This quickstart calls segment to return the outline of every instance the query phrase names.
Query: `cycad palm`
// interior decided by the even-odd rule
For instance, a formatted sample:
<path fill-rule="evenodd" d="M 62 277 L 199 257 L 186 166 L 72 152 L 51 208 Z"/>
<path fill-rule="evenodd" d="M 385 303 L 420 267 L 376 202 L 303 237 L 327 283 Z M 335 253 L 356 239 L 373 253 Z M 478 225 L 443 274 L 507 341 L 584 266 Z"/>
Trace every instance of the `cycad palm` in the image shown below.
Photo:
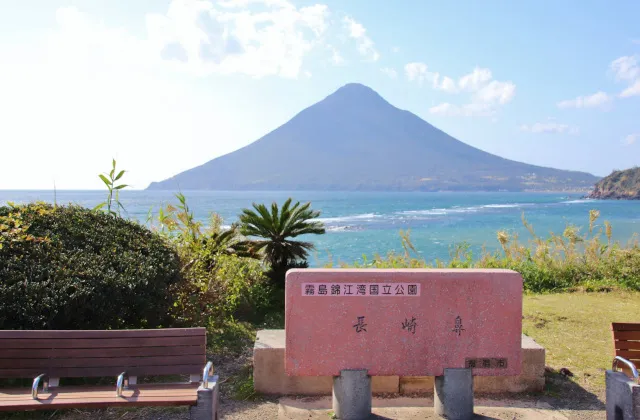
<path fill-rule="evenodd" d="M 324 226 L 321 222 L 311 221 L 319 216 L 320 212 L 309 209 L 311 203 L 301 204 L 297 202 L 291 207 L 292 199 L 290 198 L 279 208 L 275 201 L 271 206 L 271 211 L 263 204 L 253 204 L 253 209 L 243 209 L 239 218 L 241 225 L 241 231 L 243 235 L 261 238 L 253 242 L 254 250 L 263 254 L 265 261 L 271 265 L 272 269 L 277 270 L 284 268 L 301 260 L 306 260 L 309 251 L 313 249 L 313 244 L 309 242 L 289 240 L 305 234 L 325 234 Z"/>

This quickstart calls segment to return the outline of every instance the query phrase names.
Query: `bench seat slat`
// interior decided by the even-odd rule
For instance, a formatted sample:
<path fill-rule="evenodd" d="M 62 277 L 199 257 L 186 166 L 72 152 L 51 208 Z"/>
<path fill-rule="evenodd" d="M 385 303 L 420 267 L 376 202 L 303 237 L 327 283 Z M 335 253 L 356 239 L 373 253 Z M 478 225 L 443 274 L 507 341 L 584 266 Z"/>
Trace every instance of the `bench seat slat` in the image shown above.
<path fill-rule="evenodd" d="M 122 391 L 133 391 L 137 390 L 154 395 L 160 393 L 165 393 L 169 390 L 178 393 L 185 392 L 189 393 L 198 388 L 199 383 L 179 382 L 175 383 L 147 383 L 132 385 L 131 389 Z M 38 396 L 54 395 L 62 397 L 78 393 L 91 392 L 115 392 L 115 384 L 113 385 L 81 385 L 63 386 L 51 388 L 49 392 L 39 391 Z M 30 388 L 22 387 L 13 387 L 9 388 L 0 388 L 0 400 L 20 398 L 27 396 L 31 399 Z"/>
<path fill-rule="evenodd" d="M 0 359 L 61 359 L 84 358 L 98 358 L 121 357 L 125 354 L 130 357 L 151 356 L 160 356 L 164 355 L 168 356 L 179 355 L 205 355 L 205 346 L 203 342 L 201 345 L 179 345 L 177 342 L 175 346 L 161 347 L 145 347 L 137 348 L 133 347 L 121 348 L 100 348 L 78 349 L 65 349 L 64 351 L 54 352 L 50 349 L 12 349 L 0 348 Z"/>
<path fill-rule="evenodd" d="M 196 336 L 204 336 L 206 333 L 206 329 L 202 327 L 196 327 L 192 328 L 174 328 L 152 329 L 120 330 L 6 330 L 0 331 L 0 340 L 5 339 L 50 339 L 103 338 L 107 335 L 112 338 L 134 338 L 157 337 L 173 337 Z"/>
<path fill-rule="evenodd" d="M 56 349 L 103 348 L 118 348 L 161 347 L 176 345 L 176 337 L 141 337 L 119 338 L 103 337 L 104 338 L 40 339 L 4 339 L 0 340 L 0 345 L 6 349 Z M 203 344 L 204 337 L 196 336 L 186 336 L 180 338 L 180 344 L 185 345 L 198 345 Z"/>
<path fill-rule="evenodd" d="M 192 374 L 201 373 L 205 363 L 201 363 L 196 365 L 174 365 L 148 366 L 124 367 L 100 367 L 90 368 L 86 367 L 80 368 L 77 367 L 73 368 L 50 368 L 47 374 L 51 377 L 89 377 L 118 376 L 124 369 L 131 376 L 159 375 Z M 21 368 L 19 369 L 0 369 L 0 378 L 32 378 L 42 373 L 42 369 L 38 368 Z M 202 361 L 204 362 L 205 358 L 203 354 Z"/>
<path fill-rule="evenodd" d="M 115 397 L 115 387 L 100 387 L 80 388 L 76 387 L 58 388 L 50 393 L 40 392 L 38 401 L 32 399 L 29 390 L 19 389 L 1 390 L 0 395 L 0 411 L 39 409 L 88 408 L 96 408 L 120 406 L 130 407 L 137 406 L 161 406 L 184 405 L 196 405 L 198 384 L 142 384 L 123 391 L 123 398 Z"/>
<path fill-rule="evenodd" d="M 43 358 L 37 359 L 0 359 L 0 369 L 22 369 L 24 368 L 39 369 L 45 372 L 52 367 L 59 368 L 81 368 L 85 367 L 90 368 L 98 366 L 103 367 L 116 367 L 120 369 L 139 366 L 192 365 L 199 367 L 203 367 L 205 362 L 204 351 L 199 354 L 191 355 L 166 355 L 146 357 L 123 357 L 101 358 L 84 358 L 48 359 Z"/>

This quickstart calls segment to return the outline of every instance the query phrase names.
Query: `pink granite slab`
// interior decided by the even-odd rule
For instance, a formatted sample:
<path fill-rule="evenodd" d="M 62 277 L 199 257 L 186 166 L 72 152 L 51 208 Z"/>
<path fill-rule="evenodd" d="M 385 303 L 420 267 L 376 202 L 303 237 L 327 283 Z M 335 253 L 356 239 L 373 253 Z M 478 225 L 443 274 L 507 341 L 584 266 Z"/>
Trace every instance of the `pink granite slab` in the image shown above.
<path fill-rule="evenodd" d="M 483 376 L 518 375 L 521 369 L 522 279 L 518 273 L 508 270 L 433 270 L 306 269 L 289 271 L 286 278 L 286 340 L 285 369 L 289 376 L 337 376 L 342 369 L 367 369 L 370 375 L 441 376 L 444 368 L 473 367 L 473 374 Z"/>

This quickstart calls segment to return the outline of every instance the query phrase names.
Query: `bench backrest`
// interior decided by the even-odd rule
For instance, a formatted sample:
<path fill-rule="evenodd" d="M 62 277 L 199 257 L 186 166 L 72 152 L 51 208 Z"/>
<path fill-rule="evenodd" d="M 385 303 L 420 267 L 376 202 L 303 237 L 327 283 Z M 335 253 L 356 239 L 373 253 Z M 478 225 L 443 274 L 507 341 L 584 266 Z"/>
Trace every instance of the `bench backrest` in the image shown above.
<path fill-rule="evenodd" d="M 202 373 L 206 357 L 206 328 L 187 328 L 183 329 L 113 330 L 0 330 L 0 378 L 32 378 L 40 374 L 46 374 L 50 377 L 89 377 L 116 376 L 125 371 L 131 376 L 142 376 Z"/>
<path fill-rule="evenodd" d="M 286 337 L 285 370 L 289 376 L 335 376 L 345 369 L 367 369 L 371 376 L 441 376 L 446 368 L 470 368 L 475 376 L 499 376 L 518 375 L 521 370 L 522 295 L 523 281 L 519 274 L 511 270 L 401 269 L 304 269 L 288 271 L 286 278 L 285 331 Z"/>
<path fill-rule="evenodd" d="M 634 363 L 636 367 L 640 368 L 640 323 L 612 323 L 612 327 L 615 356 L 620 356 Z"/>

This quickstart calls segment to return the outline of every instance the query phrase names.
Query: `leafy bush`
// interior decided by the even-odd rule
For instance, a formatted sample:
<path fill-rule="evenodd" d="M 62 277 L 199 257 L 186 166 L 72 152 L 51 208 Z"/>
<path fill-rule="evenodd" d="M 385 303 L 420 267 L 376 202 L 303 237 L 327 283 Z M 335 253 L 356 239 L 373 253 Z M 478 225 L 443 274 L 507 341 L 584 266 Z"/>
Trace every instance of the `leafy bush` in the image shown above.
<path fill-rule="evenodd" d="M 175 300 L 172 314 L 176 324 L 185 326 L 200 325 L 208 327 L 212 339 L 216 339 L 229 328 L 233 329 L 238 321 L 261 322 L 265 316 L 273 307 L 273 291 L 265 274 L 266 268 L 251 249 L 251 242 L 241 235 L 236 224 L 226 230 L 222 229 L 222 220 L 217 214 L 211 214 L 210 222 L 205 228 L 202 223 L 195 220 L 183 194 L 177 194 L 178 204 L 159 209 L 156 219 L 151 214 L 148 220 L 149 224 L 165 238 L 175 249 L 180 257 L 182 280 L 171 288 L 171 293 Z"/>
<path fill-rule="evenodd" d="M 212 267 L 207 264 L 207 260 L 212 259 L 205 249 L 190 251 L 189 256 L 193 259 L 183 269 L 183 280 L 171 289 L 176 301 L 173 311 L 176 322 L 182 325 L 205 325 L 211 330 L 219 329 L 227 320 L 236 319 L 259 322 L 270 306 L 272 292 L 265 277 L 263 268 L 259 261 L 232 255 L 218 255 L 215 259 L 216 265 Z"/>
<path fill-rule="evenodd" d="M 511 269 L 523 275 L 525 291 L 536 293 L 579 290 L 596 291 L 617 289 L 640 290 L 640 247 L 636 239 L 625 246 L 612 240 L 612 225 L 605 221 L 602 226 L 596 226 L 599 211 L 593 210 L 589 214 L 589 233 L 581 234 L 576 226 L 568 225 L 562 234 L 552 234 L 544 239 L 537 236 L 532 227 L 523 216 L 523 223 L 533 237 L 529 243 L 522 243 L 517 236 L 504 231 L 497 232 L 497 238 L 502 250 L 492 253 L 485 251 L 476 259 L 470 250 L 468 244 L 459 244 L 453 247 L 449 260 L 428 262 L 422 258 L 412 257 L 411 253 L 416 251 L 411 242 L 408 232 L 401 232 L 404 253 L 391 252 L 385 256 L 375 255 L 371 261 L 365 259 L 363 263 L 355 263 L 354 268 L 496 268 Z"/>
<path fill-rule="evenodd" d="M 0 329 L 104 329 L 157 327 L 170 323 L 169 310 L 172 304 L 169 287 L 179 282 L 179 259 L 177 253 L 158 235 L 140 225 L 109 214 L 92 211 L 75 205 L 56 207 L 41 203 L 0 207 Z"/>

